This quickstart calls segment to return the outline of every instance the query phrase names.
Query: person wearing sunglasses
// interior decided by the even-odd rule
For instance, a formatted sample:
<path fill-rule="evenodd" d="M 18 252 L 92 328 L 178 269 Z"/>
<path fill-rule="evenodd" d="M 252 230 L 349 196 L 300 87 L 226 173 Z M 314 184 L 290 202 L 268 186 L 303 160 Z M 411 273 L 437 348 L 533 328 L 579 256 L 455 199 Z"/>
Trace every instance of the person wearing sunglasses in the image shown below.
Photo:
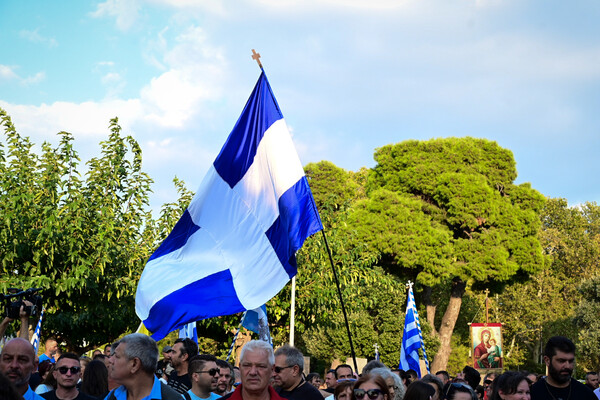
<path fill-rule="evenodd" d="M 353 400 L 391 400 L 391 398 L 388 386 L 385 381 L 381 376 L 367 374 L 359 378 L 355 383 L 353 391 Z"/>
<path fill-rule="evenodd" d="M 47 400 L 94 400 L 95 398 L 77 390 L 77 384 L 81 377 L 81 369 L 79 356 L 73 353 L 63 353 L 56 362 L 53 373 L 56 380 L 56 389 L 42 394 L 42 397 Z"/>
<path fill-rule="evenodd" d="M 208 354 L 193 356 L 189 361 L 189 370 L 192 383 L 192 388 L 187 392 L 190 396 L 192 400 L 205 400 L 203 399 L 216 400 L 222 396 L 212 392 L 216 390 L 219 377 L 219 369 L 216 363 L 216 357 Z"/>
<path fill-rule="evenodd" d="M 478 400 L 477 396 L 471 386 L 466 383 L 458 382 L 451 382 L 446 385 L 444 392 L 445 394 L 444 400 Z"/>
<path fill-rule="evenodd" d="M 275 351 L 275 364 L 273 368 L 272 383 L 279 395 L 284 398 L 295 400 L 323 400 L 323 397 L 318 389 L 313 386 L 306 381 L 303 376 L 304 360 L 303 354 L 296 348 L 288 345 L 284 345 Z"/>

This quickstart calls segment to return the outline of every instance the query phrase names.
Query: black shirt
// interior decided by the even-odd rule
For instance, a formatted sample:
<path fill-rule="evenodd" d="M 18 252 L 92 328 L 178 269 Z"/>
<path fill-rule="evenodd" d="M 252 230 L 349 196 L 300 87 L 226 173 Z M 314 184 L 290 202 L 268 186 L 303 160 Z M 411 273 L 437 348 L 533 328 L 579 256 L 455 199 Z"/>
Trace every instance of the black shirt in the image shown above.
<path fill-rule="evenodd" d="M 44 399 L 49 400 L 63 400 L 56 396 L 56 391 L 54 390 L 41 394 L 41 395 Z M 96 398 L 88 395 L 81 392 L 79 392 L 78 396 L 73 400 L 96 400 Z"/>
<path fill-rule="evenodd" d="M 191 389 L 192 385 L 191 380 L 188 374 L 183 375 L 178 377 L 177 370 L 173 370 L 169 376 L 167 385 L 172 388 L 178 392 L 182 394 L 186 392 Z"/>
<path fill-rule="evenodd" d="M 564 388 L 557 388 L 547 383 L 545 378 L 535 383 L 531 388 L 531 400 L 598 400 L 595 394 L 587 387 L 583 384 L 572 378 L 570 385 Z"/>
<path fill-rule="evenodd" d="M 323 396 L 318 389 L 306 381 L 304 380 L 296 387 L 290 391 L 285 391 L 280 388 L 276 389 L 277 392 L 281 397 L 292 400 L 323 400 Z"/>

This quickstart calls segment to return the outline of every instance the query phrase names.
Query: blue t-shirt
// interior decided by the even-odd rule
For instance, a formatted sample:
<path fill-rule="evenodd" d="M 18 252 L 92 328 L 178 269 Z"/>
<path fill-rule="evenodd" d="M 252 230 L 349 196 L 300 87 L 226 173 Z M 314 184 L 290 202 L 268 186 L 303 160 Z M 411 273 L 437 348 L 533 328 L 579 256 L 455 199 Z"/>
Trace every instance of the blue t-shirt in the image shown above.
<path fill-rule="evenodd" d="M 150 394 L 142 399 L 140 400 L 162 399 L 161 392 L 161 384 L 160 380 L 156 377 L 154 377 L 154 382 Z M 120 386 L 113 391 L 115 396 L 116 400 L 127 400 L 127 390 L 124 386 Z M 109 400 L 110 392 L 105 399 L 105 400 Z"/>
<path fill-rule="evenodd" d="M 52 362 L 50 363 L 55 363 L 55 359 L 52 357 L 47 356 L 45 353 L 39 356 L 39 363 L 40 363 L 46 360 L 50 360 Z"/>
<path fill-rule="evenodd" d="M 187 392 L 189 394 L 192 400 L 215 400 L 220 398 L 223 397 L 219 395 L 214 393 L 210 393 L 210 396 L 207 398 L 202 398 L 194 394 L 191 389 Z"/>
<path fill-rule="evenodd" d="M 24 395 L 23 398 L 25 400 L 46 400 L 38 394 L 36 394 L 29 386 L 28 389 Z"/>

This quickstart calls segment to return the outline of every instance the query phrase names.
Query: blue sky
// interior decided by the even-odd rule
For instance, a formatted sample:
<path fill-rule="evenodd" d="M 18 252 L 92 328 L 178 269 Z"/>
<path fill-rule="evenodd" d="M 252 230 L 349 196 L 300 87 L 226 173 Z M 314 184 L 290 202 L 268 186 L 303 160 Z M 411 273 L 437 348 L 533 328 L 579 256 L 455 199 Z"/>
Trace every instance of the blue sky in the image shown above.
<path fill-rule="evenodd" d="M 600 7 L 598 1 L 458 0 L 296 0 L 223 1 L 170 0 L 46 1 L 0 1 L 0 106 L 10 114 L 18 130 L 39 145 L 44 141 L 57 142 L 56 132 L 64 130 L 75 134 L 75 146 L 84 160 L 99 154 L 99 142 L 108 136 L 108 119 L 118 116 L 125 132 L 137 138 L 144 152 L 144 168 L 155 181 L 152 206 L 175 200 L 172 178 L 177 174 L 194 191 L 229 134 L 258 77 L 259 69 L 250 57 L 252 48 L 258 51 L 303 163 L 327 160 L 349 170 L 373 166 L 374 148 L 406 140 L 469 135 L 493 140 L 514 152 L 519 174 L 517 182 L 527 182 L 547 196 L 568 198 L 570 204 L 600 200 L 599 171 L 596 160 L 600 142 Z"/>

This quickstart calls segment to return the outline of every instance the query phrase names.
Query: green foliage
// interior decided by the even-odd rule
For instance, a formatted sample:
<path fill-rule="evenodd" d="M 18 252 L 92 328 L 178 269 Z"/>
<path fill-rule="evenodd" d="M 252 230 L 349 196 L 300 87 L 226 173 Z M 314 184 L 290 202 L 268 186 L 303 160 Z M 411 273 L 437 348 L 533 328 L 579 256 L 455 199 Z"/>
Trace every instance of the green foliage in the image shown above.
<path fill-rule="evenodd" d="M 487 140 L 466 138 L 433 139 L 427 142 L 411 141 L 385 146 L 377 150 L 375 158 L 378 163 L 368 178 L 368 199 L 381 205 L 375 210 L 368 212 L 377 216 L 377 220 L 367 219 L 362 212 L 356 222 L 369 221 L 362 237 L 374 237 L 390 223 L 396 224 L 383 242 L 379 240 L 378 249 L 385 254 L 389 254 L 399 268 L 416 268 L 422 283 L 432 285 L 450 277 L 483 284 L 507 281 L 516 274 L 537 272 L 544 265 L 537 233 L 540 225 L 538 214 L 544 203 L 544 198 L 527 185 L 513 185 L 516 171 L 512 153 Z M 381 188 L 396 193 L 396 197 L 382 196 Z M 381 209 L 395 218 L 393 222 L 380 213 Z M 412 253 L 420 254 L 421 262 L 414 262 Z M 407 217 L 397 218 L 403 212 Z M 369 230 L 375 233 L 371 236 Z M 414 242 L 414 248 L 409 247 Z"/>
<path fill-rule="evenodd" d="M 594 371 L 599 369 L 600 365 L 600 350 L 598 344 L 600 341 L 600 322 L 597 317 L 600 313 L 600 275 L 583 282 L 578 288 L 583 300 L 577 305 L 575 321 L 579 329 L 578 356 L 577 360 L 579 365 L 588 371 Z"/>
<path fill-rule="evenodd" d="M 81 351 L 97 343 L 104 343 L 137 324 L 133 306 L 135 289 L 141 269 L 151 249 L 144 243 L 143 229 L 150 214 L 146 211 L 151 180 L 141 169 L 141 151 L 138 144 L 130 137 L 122 135 L 116 119 L 111 121 L 109 139 L 101 143 L 102 156 L 91 160 L 87 165 L 87 172 L 84 180 L 77 169 L 79 158 L 72 145 L 72 134 L 59 132 L 60 142 L 56 148 L 44 142 L 39 156 L 32 150 L 33 145 L 28 139 L 19 135 L 5 112 L 0 110 L 7 152 L 0 157 L 0 220 L 3 226 L 0 232 L 1 275 L 0 290 L 5 291 L 9 287 L 43 287 L 47 312 L 44 330 L 66 341 L 69 348 Z"/>

